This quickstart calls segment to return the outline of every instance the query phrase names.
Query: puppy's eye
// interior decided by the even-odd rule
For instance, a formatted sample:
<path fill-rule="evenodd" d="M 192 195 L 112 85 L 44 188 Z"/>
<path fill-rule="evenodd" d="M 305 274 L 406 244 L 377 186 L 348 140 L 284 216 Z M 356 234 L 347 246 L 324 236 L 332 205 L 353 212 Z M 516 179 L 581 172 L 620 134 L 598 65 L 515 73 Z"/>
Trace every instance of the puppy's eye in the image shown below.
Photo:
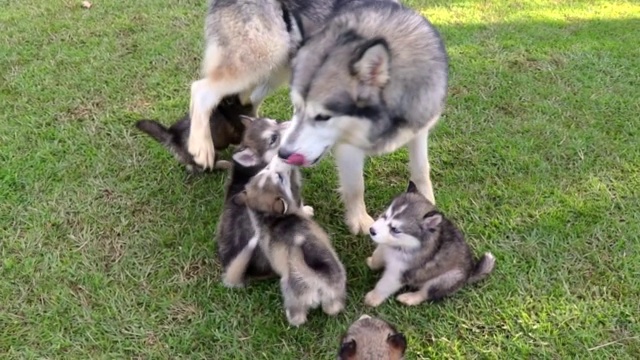
<path fill-rule="evenodd" d="M 284 179 L 282 175 L 278 173 L 277 176 L 278 174 L 278 178 L 281 184 L 282 183 L 284 182 Z"/>
<path fill-rule="evenodd" d="M 327 121 L 332 117 L 328 115 L 327 115 L 319 114 L 314 117 L 315 121 Z"/>
<path fill-rule="evenodd" d="M 274 145 L 275 143 L 278 139 L 278 134 L 274 133 L 270 138 L 269 146 L 270 145 Z"/>
<path fill-rule="evenodd" d="M 390 226 L 390 231 L 394 234 L 398 234 L 402 232 L 397 228 L 392 226 L 391 228 Z"/>

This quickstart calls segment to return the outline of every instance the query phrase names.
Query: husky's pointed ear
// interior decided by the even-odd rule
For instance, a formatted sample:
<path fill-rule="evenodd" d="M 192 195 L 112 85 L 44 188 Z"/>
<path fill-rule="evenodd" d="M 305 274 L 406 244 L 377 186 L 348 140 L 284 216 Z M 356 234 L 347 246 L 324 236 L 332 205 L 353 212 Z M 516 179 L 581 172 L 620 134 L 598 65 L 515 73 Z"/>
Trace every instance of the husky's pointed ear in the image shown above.
<path fill-rule="evenodd" d="M 246 190 L 243 190 L 243 191 L 233 196 L 232 200 L 235 205 L 237 205 L 241 206 L 246 204 L 247 196 Z"/>
<path fill-rule="evenodd" d="M 364 43 L 356 49 L 351 62 L 350 67 L 351 74 L 367 86 L 381 88 L 386 85 L 389 80 L 389 69 L 391 58 L 389 46 L 385 39 L 381 38 L 374 38 Z"/>
<path fill-rule="evenodd" d="M 244 167 L 251 167 L 257 165 L 259 161 L 259 157 L 257 155 L 253 150 L 249 148 L 244 149 L 237 152 L 232 155 L 233 160 L 239 164 Z"/>
<path fill-rule="evenodd" d="M 273 209 L 274 213 L 281 214 L 286 214 L 288 210 L 288 205 L 284 199 L 280 197 L 279 197 L 275 199 L 275 201 L 272 206 L 272 211 Z"/>
<path fill-rule="evenodd" d="M 245 115 L 240 114 L 239 117 L 241 122 L 245 127 L 246 128 L 250 127 L 250 126 L 253 122 L 255 119 L 255 118 Z"/>
<path fill-rule="evenodd" d="M 408 187 L 406 191 L 408 193 L 419 193 L 419 192 L 416 185 L 413 181 L 410 180 L 408 186 Z"/>
<path fill-rule="evenodd" d="M 355 339 L 352 340 L 347 342 L 342 343 L 338 353 L 338 358 L 339 360 L 343 360 L 352 359 L 356 354 L 357 348 Z"/>
<path fill-rule="evenodd" d="M 443 215 L 439 212 L 437 210 L 433 210 L 424 215 L 423 220 L 423 227 L 429 231 L 431 232 L 435 232 L 438 226 L 441 222 L 443 218 Z"/>
<path fill-rule="evenodd" d="M 405 336 L 401 333 L 397 333 L 395 334 L 390 334 L 387 338 L 387 342 L 391 348 L 393 352 L 394 352 L 401 356 L 404 354 L 407 346 L 407 344 Z"/>

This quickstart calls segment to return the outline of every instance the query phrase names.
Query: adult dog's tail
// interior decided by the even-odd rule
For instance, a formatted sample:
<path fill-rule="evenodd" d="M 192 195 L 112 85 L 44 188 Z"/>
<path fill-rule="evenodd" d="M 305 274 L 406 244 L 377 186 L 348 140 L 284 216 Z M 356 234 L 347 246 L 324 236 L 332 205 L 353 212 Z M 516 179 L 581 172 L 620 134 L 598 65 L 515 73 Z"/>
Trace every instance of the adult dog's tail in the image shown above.
<path fill-rule="evenodd" d="M 475 265 L 470 277 L 466 283 L 473 283 L 482 280 L 490 274 L 493 270 L 495 266 L 495 258 L 489 251 L 481 257 Z"/>

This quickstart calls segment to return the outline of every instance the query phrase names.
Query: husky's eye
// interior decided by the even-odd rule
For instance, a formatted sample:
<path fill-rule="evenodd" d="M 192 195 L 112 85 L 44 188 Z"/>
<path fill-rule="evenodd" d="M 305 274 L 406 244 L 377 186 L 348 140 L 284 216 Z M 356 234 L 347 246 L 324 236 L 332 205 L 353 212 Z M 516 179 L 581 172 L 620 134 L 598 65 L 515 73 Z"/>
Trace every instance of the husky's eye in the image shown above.
<path fill-rule="evenodd" d="M 270 137 L 269 144 L 270 146 L 274 144 L 278 139 L 278 135 L 279 134 L 275 133 Z"/>
<path fill-rule="evenodd" d="M 279 173 L 277 174 L 278 176 L 278 178 L 281 184 L 282 182 L 283 184 L 284 180 L 283 176 Z"/>
<path fill-rule="evenodd" d="M 402 232 L 397 228 L 392 226 L 391 226 L 390 229 L 391 232 L 395 234 L 398 234 Z"/>
<path fill-rule="evenodd" d="M 327 121 L 332 117 L 328 115 L 327 115 L 319 114 L 314 117 L 315 121 Z"/>

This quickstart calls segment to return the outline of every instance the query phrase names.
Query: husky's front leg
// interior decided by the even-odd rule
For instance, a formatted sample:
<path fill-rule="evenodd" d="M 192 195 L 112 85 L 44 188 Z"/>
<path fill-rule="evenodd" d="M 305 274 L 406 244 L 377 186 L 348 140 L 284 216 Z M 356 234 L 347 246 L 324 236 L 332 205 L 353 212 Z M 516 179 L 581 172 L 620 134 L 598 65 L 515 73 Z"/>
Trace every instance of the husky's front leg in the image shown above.
<path fill-rule="evenodd" d="M 209 79 L 203 78 L 192 83 L 191 88 L 190 111 L 191 120 L 190 129 L 187 147 L 189 152 L 193 157 L 196 163 L 206 169 L 214 167 L 215 161 L 215 151 L 209 121 L 210 116 L 213 110 L 218 104 L 222 98 L 220 94 L 216 92 Z"/>
<path fill-rule="evenodd" d="M 374 289 L 367 293 L 365 297 L 365 304 L 369 306 L 376 307 L 386 300 L 390 296 L 400 290 L 404 284 L 401 281 L 401 277 L 399 271 L 391 270 L 386 270 L 381 278 L 376 285 Z"/>
<path fill-rule="evenodd" d="M 340 190 L 346 210 L 346 222 L 350 230 L 353 234 L 368 233 L 369 229 L 374 222 L 373 218 L 368 215 L 364 199 L 364 184 L 363 171 L 365 158 L 365 154 L 362 150 L 350 145 L 343 144 L 336 146 L 335 153 L 336 162 L 338 170 L 340 183 Z"/>
<path fill-rule="evenodd" d="M 419 192 L 435 205 L 435 198 L 430 177 L 430 166 L 428 158 L 428 135 L 429 129 L 422 129 L 407 145 L 409 152 L 409 162 L 411 175 L 411 179 L 416 185 Z"/>

